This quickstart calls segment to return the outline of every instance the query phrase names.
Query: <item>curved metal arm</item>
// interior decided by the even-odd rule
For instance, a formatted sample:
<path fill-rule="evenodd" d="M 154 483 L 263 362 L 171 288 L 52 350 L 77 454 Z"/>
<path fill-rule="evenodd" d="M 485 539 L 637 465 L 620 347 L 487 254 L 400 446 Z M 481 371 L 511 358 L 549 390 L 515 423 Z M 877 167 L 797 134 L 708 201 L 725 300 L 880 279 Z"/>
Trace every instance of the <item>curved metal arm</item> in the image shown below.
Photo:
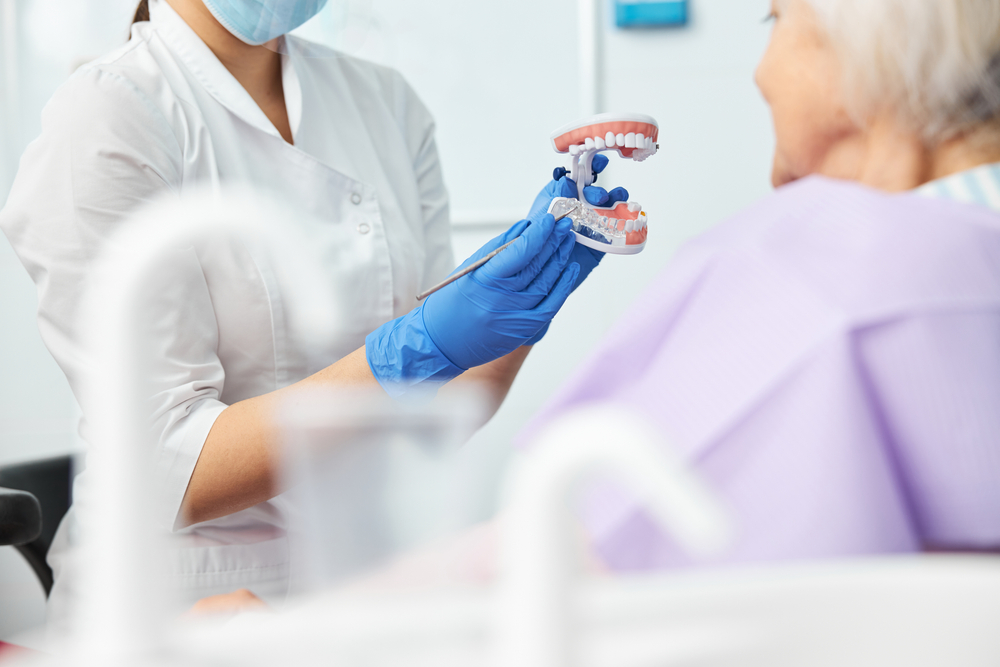
<path fill-rule="evenodd" d="M 143 352 L 135 333 L 137 305 L 148 296 L 143 287 L 158 259 L 172 249 L 224 235 L 264 252 L 297 289 L 286 294 L 292 305 L 290 316 L 297 329 L 318 343 L 337 321 L 336 304 L 316 261 L 309 261 L 309 244 L 295 236 L 294 226 L 277 224 L 293 216 L 293 212 L 245 191 L 226 198 L 208 193 L 166 203 L 132 217 L 113 240 L 92 275 L 96 276 L 82 307 L 88 318 L 85 327 L 87 347 L 97 362 L 86 384 L 92 447 L 88 453 L 88 494 L 78 499 L 83 554 L 81 596 L 75 615 L 80 657 L 95 664 L 125 664 L 157 643 L 164 627 L 159 615 L 170 612 L 158 573 L 168 571 L 160 561 L 165 550 L 151 519 L 158 501 L 151 460 L 156 447 L 144 419 Z"/>
<path fill-rule="evenodd" d="M 571 502 L 580 484 L 596 473 L 619 478 L 661 525 L 692 553 L 705 555 L 717 553 L 728 544 L 731 530 L 727 515 L 714 496 L 640 415 L 632 414 L 618 406 L 591 406 L 556 419 L 537 439 L 534 450 L 508 480 L 509 507 L 503 519 L 502 567 L 497 640 L 502 654 L 497 664 L 525 667 L 567 667 L 574 662 L 572 652 L 572 590 L 577 574 L 579 539 L 572 529 Z"/>

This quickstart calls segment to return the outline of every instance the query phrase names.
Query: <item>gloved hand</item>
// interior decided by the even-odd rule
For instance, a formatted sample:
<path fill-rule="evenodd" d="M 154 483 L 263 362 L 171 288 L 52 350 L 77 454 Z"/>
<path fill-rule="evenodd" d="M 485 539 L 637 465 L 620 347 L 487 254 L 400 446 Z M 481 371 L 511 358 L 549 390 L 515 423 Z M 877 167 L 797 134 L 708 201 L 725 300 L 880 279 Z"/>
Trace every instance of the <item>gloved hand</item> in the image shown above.
<path fill-rule="evenodd" d="M 553 199 L 560 197 L 578 198 L 578 190 L 577 183 L 568 177 L 566 169 L 558 168 L 553 172 L 553 180 L 546 185 L 536 198 L 527 218 L 533 220 L 547 213 Z M 600 262 L 606 254 L 581 244 L 575 244 L 569 261 L 580 265 L 580 272 L 573 287 L 574 291 Z M 595 206 L 611 206 L 620 201 L 627 201 L 630 195 L 624 188 L 618 187 L 609 192 L 602 188 L 593 185 L 584 187 L 584 196 L 588 203 Z M 591 162 L 595 175 L 601 173 L 609 163 L 609 159 L 602 154 L 596 154 Z M 547 332 L 547 325 L 525 345 L 533 345 L 540 341 Z"/>
<path fill-rule="evenodd" d="M 468 369 L 502 357 L 528 342 L 549 323 L 574 288 L 580 268 L 569 261 L 575 244 L 569 218 L 556 223 L 551 215 L 543 215 L 536 222 L 523 221 L 487 244 L 462 265 L 461 269 L 516 237 L 516 242 L 480 268 L 428 297 L 422 305 L 402 317 L 385 324 L 366 338 L 366 357 L 374 376 L 390 395 L 397 397 L 426 389 L 432 390 Z"/>
<path fill-rule="evenodd" d="M 555 169 L 553 180 L 537 195 L 528 216 L 528 220 L 534 220 L 547 212 L 552 200 L 559 197 L 578 198 L 578 184 L 566 175 L 566 169 Z M 580 274 L 573 288 L 575 290 L 601 261 L 606 254 L 577 243 L 569 261 L 580 264 Z M 609 191 L 593 185 L 584 187 L 584 197 L 592 206 L 612 206 L 618 202 L 628 200 L 629 194 L 625 188 L 617 187 Z M 601 173 L 608 165 L 609 159 L 601 153 L 593 157 L 592 166 L 595 174 Z"/>

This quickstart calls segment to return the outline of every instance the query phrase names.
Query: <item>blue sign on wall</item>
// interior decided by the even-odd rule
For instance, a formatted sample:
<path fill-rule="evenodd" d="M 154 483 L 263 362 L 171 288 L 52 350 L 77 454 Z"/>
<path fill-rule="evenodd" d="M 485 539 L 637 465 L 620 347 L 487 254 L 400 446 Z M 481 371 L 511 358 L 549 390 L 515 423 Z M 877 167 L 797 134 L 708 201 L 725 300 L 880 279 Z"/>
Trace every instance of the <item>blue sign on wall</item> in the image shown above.
<path fill-rule="evenodd" d="M 616 25 L 622 28 L 636 27 L 678 26 L 687 24 L 688 18 L 688 0 L 615 0 Z"/>

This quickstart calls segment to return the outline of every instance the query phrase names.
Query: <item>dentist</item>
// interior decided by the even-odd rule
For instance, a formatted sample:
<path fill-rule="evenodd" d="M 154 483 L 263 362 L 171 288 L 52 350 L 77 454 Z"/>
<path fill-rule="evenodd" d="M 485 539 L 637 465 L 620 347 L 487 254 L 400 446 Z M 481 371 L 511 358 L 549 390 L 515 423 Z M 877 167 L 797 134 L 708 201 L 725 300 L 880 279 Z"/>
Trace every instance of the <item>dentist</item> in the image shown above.
<path fill-rule="evenodd" d="M 82 287 L 114 234 L 140 206 L 194 189 L 238 184 L 285 199 L 323 224 L 316 238 L 340 312 L 350 313 L 319 363 L 296 347 L 295 333 L 282 323 L 281 299 L 244 249 L 196 249 L 178 262 L 167 289 L 152 303 L 153 341 L 158 347 L 156 387 L 157 462 L 172 502 L 155 521 L 172 534 L 174 583 L 188 602 L 243 587 L 272 600 L 285 594 L 288 574 L 285 522 L 273 462 L 276 438 L 270 419 L 281 392 L 293 386 L 380 386 L 395 398 L 428 391 L 450 381 L 486 384 L 499 406 L 524 360 L 566 298 L 596 265 L 600 255 L 575 244 L 569 224 L 537 212 L 482 248 L 469 262 L 516 238 L 516 243 L 477 271 L 417 304 L 414 295 L 442 280 L 453 268 L 448 205 L 429 112 L 398 73 L 286 35 L 321 10 L 326 0 L 142 0 L 129 43 L 77 72 L 55 95 L 43 113 L 43 134 L 26 150 L 0 225 L 39 289 L 39 326 L 45 343 L 65 373 L 84 411 L 83 435 L 91 397 L 83 395 L 90 352 L 80 336 Z M 76 578 L 70 527 L 75 521 L 73 509 L 58 531 L 49 559 L 55 574 L 49 617 L 62 615 Z M 531 209 L 543 212 L 552 196 L 575 189 L 553 181 Z M 628 196 L 591 187 L 586 194 L 593 204 Z"/>

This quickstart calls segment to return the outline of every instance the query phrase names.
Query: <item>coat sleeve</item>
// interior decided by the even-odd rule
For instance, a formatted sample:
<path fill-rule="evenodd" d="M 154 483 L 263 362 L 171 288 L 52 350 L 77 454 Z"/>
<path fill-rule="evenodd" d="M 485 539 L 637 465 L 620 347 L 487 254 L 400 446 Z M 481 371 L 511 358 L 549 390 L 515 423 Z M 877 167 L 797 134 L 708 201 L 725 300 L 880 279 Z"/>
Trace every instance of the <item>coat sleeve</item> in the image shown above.
<path fill-rule="evenodd" d="M 42 133 L 24 154 L 7 203 L 0 217 L 0 225 L 37 287 L 39 303 L 38 318 L 43 339 L 77 391 L 85 352 L 80 347 L 78 307 L 93 265 L 129 213 L 144 204 L 180 188 L 179 145 L 161 114 L 131 83 L 117 75 L 96 68 L 78 73 L 58 91 L 42 112 Z"/>
<path fill-rule="evenodd" d="M 180 193 L 183 171 L 182 151 L 176 133 L 159 108 L 126 77 L 97 67 L 79 72 L 57 92 L 42 114 L 42 134 L 26 151 L 7 203 L 0 216 L 1 227 L 38 288 L 38 323 L 44 342 L 65 373 L 83 412 L 82 434 L 88 438 L 87 418 L 96 397 L 88 395 L 87 373 L 97 365 L 82 333 L 90 323 L 80 306 L 102 256 L 114 242 L 115 235 L 126 226 L 141 223 L 134 213 L 145 205 Z M 203 271 L 193 250 L 170 253 L 153 274 L 155 296 L 143 305 L 150 347 L 157 350 L 151 361 L 153 392 L 149 406 L 159 439 L 157 459 L 171 502 L 160 522 L 171 528 L 192 471 L 212 423 L 225 406 L 218 402 L 225 376 L 216 352 L 218 331 Z"/>

